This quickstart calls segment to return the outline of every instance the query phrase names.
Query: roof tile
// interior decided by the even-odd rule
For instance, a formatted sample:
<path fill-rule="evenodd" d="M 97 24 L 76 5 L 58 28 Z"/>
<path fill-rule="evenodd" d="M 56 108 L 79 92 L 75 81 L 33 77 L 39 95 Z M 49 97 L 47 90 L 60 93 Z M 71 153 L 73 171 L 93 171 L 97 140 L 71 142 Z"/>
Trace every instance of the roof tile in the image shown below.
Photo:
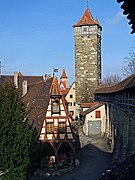
<path fill-rule="evenodd" d="M 88 109 L 83 112 L 81 112 L 81 115 L 84 116 L 97 109 L 103 105 L 105 104 L 102 103 L 96 103 Z"/>
<path fill-rule="evenodd" d="M 68 78 L 66 74 L 65 69 L 63 69 L 62 76 L 61 75 L 60 79 L 64 78 Z"/>
<path fill-rule="evenodd" d="M 135 74 L 132 75 L 120 82 L 115 85 L 110 86 L 106 87 L 103 87 L 96 89 L 95 94 L 99 94 L 114 93 L 120 91 L 122 91 L 130 88 L 135 87 Z"/>
<path fill-rule="evenodd" d="M 50 78 L 50 79 L 45 82 L 46 81 L 42 81 L 37 83 L 30 88 L 28 92 L 22 99 L 23 101 L 27 106 L 26 106 L 29 113 L 28 116 L 28 123 L 37 129 L 38 133 L 40 133 L 44 119 L 47 109 L 50 97 L 50 89 L 52 85 L 53 78 Z"/>
<path fill-rule="evenodd" d="M 72 26 L 74 27 L 88 25 L 99 25 L 100 26 L 98 21 L 96 20 L 95 22 L 92 15 L 89 9 L 87 8 L 81 19 L 74 25 Z"/>

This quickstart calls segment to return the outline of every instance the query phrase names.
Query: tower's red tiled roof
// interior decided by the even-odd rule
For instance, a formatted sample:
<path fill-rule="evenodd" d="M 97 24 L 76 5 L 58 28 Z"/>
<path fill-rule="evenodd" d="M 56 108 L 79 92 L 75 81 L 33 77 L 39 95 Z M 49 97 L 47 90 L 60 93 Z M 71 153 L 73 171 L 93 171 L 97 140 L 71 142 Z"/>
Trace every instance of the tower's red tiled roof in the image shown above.
<path fill-rule="evenodd" d="M 65 70 L 64 68 L 61 76 L 60 79 L 64 78 L 68 78 L 67 77 Z"/>
<path fill-rule="evenodd" d="M 88 25 L 99 25 L 99 22 L 96 20 L 95 22 L 92 15 L 89 9 L 87 8 L 81 19 L 74 25 L 72 26 L 74 27 Z"/>
<path fill-rule="evenodd" d="M 100 24 L 97 18 L 96 17 L 95 23 L 99 25 L 100 27 Z"/>

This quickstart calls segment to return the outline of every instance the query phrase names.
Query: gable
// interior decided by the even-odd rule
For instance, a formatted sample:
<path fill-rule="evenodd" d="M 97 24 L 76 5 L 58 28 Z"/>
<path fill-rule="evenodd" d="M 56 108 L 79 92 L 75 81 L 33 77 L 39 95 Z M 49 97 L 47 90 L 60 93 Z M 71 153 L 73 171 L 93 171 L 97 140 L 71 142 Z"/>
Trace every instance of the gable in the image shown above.
<path fill-rule="evenodd" d="M 74 100 L 75 98 L 75 83 L 73 83 L 70 88 L 66 96 L 66 100 L 68 101 L 70 97 L 70 95 L 73 95 Z"/>
<path fill-rule="evenodd" d="M 59 109 L 61 110 L 54 112 L 53 111 L 53 102 L 55 102 L 54 98 L 51 98 L 51 95 L 50 98 L 46 114 L 44 118 L 44 122 L 41 131 L 40 136 L 40 140 L 51 140 L 55 138 L 62 139 L 66 139 L 68 136 L 68 139 L 70 134 L 70 138 L 73 139 L 73 136 L 71 130 L 71 125 L 70 127 L 71 120 L 69 116 L 65 105 L 64 96 L 59 100 L 59 105 L 60 105 Z M 67 136 L 67 133 L 71 133 L 69 134 Z M 57 98 L 56 99 L 57 101 Z"/>
<path fill-rule="evenodd" d="M 103 119 L 103 116 L 105 116 L 105 105 L 103 105 L 95 109 L 87 114 L 86 115 L 86 119 L 89 120 Z"/>

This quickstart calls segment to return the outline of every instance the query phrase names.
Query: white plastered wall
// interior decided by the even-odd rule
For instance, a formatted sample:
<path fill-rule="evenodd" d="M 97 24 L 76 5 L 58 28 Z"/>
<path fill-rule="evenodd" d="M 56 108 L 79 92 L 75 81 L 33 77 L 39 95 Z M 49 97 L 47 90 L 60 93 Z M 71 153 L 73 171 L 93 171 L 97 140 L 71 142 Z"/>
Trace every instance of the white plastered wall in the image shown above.
<path fill-rule="evenodd" d="M 83 131 L 85 135 L 86 135 L 90 134 L 88 132 L 88 125 L 89 123 L 87 122 L 91 121 L 100 120 L 101 122 L 101 133 L 104 134 L 106 129 L 105 125 L 106 127 L 106 116 L 105 109 L 105 105 L 102 105 L 102 106 L 91 112 L 85 116 L 85 119 L 83 127 Z M 95 118 L 95 111 L 99 111 L 100 109 L 101 113 L 101 118 Z"/>

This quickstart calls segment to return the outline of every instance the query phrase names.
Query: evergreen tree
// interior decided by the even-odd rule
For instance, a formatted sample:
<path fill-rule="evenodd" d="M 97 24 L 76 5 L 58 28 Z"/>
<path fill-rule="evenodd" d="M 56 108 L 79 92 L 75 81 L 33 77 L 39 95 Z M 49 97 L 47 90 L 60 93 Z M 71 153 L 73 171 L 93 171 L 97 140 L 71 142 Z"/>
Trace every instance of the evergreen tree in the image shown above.
<path fill-rule="evenodd" d="M 52 148 L 50 144 L 49 143 L 45 143 L 39 140 L 38 138 L 38 134 L 35 128 L 33 131 L 33 132 L 31 144 L 30 149 L 30 165 L 29 172 L 30 176 L 33 176 L 35 171 L 37 171 L 39 169 L 44 171 L 46 167 L 48 158 L 48 156 L 52 155 Z"/>
<path fill-rule="evenodd" d="M 28 179 L 29 159 L 32 131 L 30 127 L 28 125 L 26 121 L 26 117 L 25 108 L 20 99 L 19 98 L 18 90 L 16 88 L 14 84 L 10 83 L 7 83 L 2 86 L 0 86 L 0 171 L 6 174 L 0 177 L 0 179 L 5 180 L 24 180 Z"/>

